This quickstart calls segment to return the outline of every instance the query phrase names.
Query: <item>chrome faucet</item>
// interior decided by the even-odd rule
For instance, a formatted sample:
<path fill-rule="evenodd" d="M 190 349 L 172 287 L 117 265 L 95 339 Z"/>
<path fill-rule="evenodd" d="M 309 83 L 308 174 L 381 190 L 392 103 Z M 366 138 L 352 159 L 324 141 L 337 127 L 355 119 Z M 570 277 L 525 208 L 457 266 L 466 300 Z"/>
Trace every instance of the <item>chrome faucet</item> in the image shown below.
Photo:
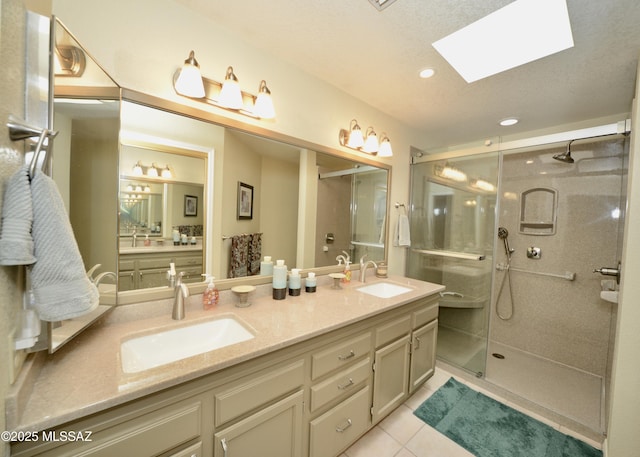
<path fill-rule="evenodd" d="M 132 234 L 132 247 L 136 248 L 137 238 L 137 233 L 135 227 Z"/>
<path fill-rule="evenodd" d="M 172 319 L 176 320 L 180 320 L 184 319 L 185 315 L 185 310 L 184 299 L 189 295 L 189 291 L 186 285 L 182 283 L 182 278 L 185 272 L 179 272 L 175 280 L 174 295 L 174 299 L 172 315 Z"/>
<path fill-rule="evenodd" d="M 377 264 L 372 260 L 366 261 L 365 263 L 365 259 L 367 256 L 365 253 L 360 259 L 360 282 L 366 282 L 366 271 L 370 264 L 376 269 L 378 268 Z"/>

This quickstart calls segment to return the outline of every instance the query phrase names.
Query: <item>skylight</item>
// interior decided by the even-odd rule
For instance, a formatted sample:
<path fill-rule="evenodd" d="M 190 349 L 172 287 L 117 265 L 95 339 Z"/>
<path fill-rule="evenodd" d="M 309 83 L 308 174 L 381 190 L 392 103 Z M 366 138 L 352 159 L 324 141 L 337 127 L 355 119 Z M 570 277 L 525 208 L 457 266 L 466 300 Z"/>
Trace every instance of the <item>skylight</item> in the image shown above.
<path fill-rule="evenodd" d="M 432 44 L 436 49 L 468 83 L 476 81 L 570 48 L 574 45 L 567 7 L 566 0 L 518 0 L 465 27 Z"/>

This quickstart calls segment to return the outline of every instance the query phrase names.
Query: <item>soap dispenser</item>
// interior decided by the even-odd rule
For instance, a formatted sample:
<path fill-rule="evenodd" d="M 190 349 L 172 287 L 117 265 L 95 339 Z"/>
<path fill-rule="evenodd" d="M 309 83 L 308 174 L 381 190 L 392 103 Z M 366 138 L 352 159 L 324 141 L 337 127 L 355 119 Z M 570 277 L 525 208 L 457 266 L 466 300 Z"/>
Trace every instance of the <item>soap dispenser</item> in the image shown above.
<path fill-rule="evenodd" d="M 201 274 L 205 277 L 205 281 L 209 283 L 203 293 L 203 309 L 208 310 L 212 309 L 218 304 L 219 300 L 219 291 L 215 285 L 213 281 L 216 278 L 207 274 Z"/>
<path fill-rule="evenodd" d="M 284 263 L 284 260 L 277 260 L 276 264 L 273 268 L 273 299 L 277 300 L 281 300 L 286 298 L 287 288 L 287 267 Z"/>
<path fill-rule="evenodd" d="M 344 273 L 344 277 L 342 280 L 343 283 L 350 283 L 352 274 L 350 266 L 351 262 L 348 258 L 345 262 L 345 265 L 343 273 Z"/>

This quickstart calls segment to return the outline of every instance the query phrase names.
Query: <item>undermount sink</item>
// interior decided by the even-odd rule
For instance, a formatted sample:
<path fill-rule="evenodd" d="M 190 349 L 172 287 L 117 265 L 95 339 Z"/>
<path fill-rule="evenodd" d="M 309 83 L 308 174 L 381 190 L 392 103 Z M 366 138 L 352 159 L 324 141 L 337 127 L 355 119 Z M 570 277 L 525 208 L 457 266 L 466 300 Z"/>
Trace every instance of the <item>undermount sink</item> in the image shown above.
<path fill-rule="evenodd" d="M 200 322 L 129 339 L 121 343 L 121 356 L 122 368 L 125 373 L 135 373 L 190 357 L 252 339 L 255 335 L 244 325 L 232 316 Z"/>
<path fill-rule="evenodd" d="M 361 292 L 375 296 L 381 298 L 390 298 L 409 292 L 413 290 L 412 288 L 403 286 L 388 282 L 380 282 L 360 287 L 356 289 Z"/>

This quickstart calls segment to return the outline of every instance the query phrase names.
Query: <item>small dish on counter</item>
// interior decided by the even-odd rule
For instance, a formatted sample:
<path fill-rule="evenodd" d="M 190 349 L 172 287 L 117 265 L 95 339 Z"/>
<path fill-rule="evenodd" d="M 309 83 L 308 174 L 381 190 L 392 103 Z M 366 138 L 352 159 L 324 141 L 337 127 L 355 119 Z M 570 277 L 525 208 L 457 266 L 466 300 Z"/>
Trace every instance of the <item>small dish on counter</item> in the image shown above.
<path fill-rule="evenodd" d="M 249 292 L 250 293 L 256 290 L 256 287 L 252 285 L 242 285 L 238 286 L 231 287 L 232 292 L 239 296 L 239 303 L 234 304 L 237 307 L 247 307 L 251 305 L 248 301 Z"/>

